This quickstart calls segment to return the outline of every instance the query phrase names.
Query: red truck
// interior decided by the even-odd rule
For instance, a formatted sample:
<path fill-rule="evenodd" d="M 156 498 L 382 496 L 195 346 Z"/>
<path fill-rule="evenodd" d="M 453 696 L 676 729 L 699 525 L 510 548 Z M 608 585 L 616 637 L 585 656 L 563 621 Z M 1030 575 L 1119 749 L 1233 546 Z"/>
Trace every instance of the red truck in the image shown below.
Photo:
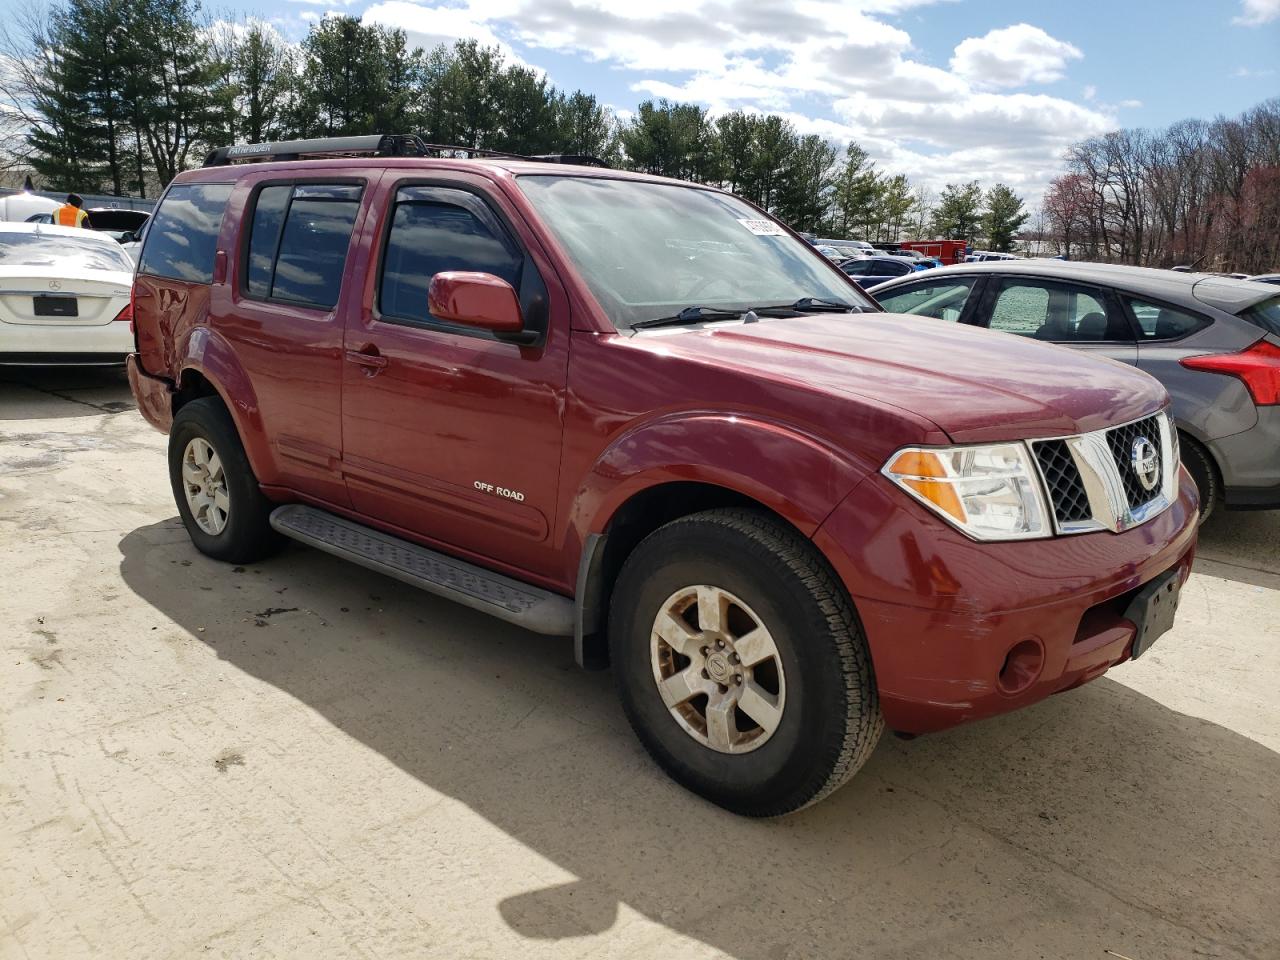
<path fill-rule="evenodd" d="M 945 266 L 965 263 L 967 244 L 965 240 L 932 240 L 930 241 L 904 241 L 897 244 L 900 248 L 914 251 L 928 257 L 936 258 Z"/>
<path fill-rule="evenodd" d="M 712 188 L 578 164 L 434 152 L 414 138 L 385 136 L 222 148 L 199 170 L 180 174 L 162 197 L 145 240 L 134 290 L 137 352 L 128 359 L 129 378 L 143 416 L 169 436 L 169 469 L 178 509 L 196 549 L 231 563 L 262 559 L 289 537 L 541 633 L 572 636 L 579 664 L 612 667 L 627 716 L 652 757 L 680 783 L 726 808 L 753 816 L 780 815 L 817 801 L 849 778 L 869 756 L 884 727 L 915 735 L 1024 707 L 1140 655 L 1171 623 L 1196 541 L 1196 493 L 1179 466 L 1165 390 L 1144 373 L 1036 342 L 935 320 L 889 316 L 798 236 L 746 202 Z"/>

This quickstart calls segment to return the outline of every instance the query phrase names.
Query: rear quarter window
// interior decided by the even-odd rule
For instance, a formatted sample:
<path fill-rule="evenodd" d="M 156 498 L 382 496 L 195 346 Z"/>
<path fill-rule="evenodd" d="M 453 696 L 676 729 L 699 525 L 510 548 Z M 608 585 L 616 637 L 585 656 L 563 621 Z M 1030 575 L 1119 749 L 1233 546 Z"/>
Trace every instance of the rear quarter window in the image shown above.
<path fill-rule="evenodd" d="M 1260 302 L 1252 306 L 1239 314 L 1240 317 L 1270 333 L 1280 335 L 1280 296 Z"/>
<path fill-rule="evenodd" d="M 1208 325 L 1211 321 L 1202 315 L 1158 303 L 1124 295 L 1123 299 L 1138 323 L 1143 340 L 1170 340 L 1179 339 Z"/>
<path fill-rule="evenodd" d="M 196 283 L 211 283 L 214 258 L 222 218 L 232 187 L 229 183 L 177 184 L 169 189 L 149 225 L 140 260 L 139 273 Z"/>

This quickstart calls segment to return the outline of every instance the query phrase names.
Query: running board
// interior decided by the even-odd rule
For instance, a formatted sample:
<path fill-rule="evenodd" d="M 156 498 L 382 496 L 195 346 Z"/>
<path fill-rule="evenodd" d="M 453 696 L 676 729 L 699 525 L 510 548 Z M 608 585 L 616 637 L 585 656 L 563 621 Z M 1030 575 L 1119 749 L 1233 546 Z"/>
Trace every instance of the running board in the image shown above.
<path fill-rule="evenodd" d="M 295 504 L 278 507 L 270 514 L 270 524 L 278 533 L 406 583 L 541 634 L 560 636 L 573 636 L 575 617 L 573 600 L 477 566 L 315 508 Z"/>

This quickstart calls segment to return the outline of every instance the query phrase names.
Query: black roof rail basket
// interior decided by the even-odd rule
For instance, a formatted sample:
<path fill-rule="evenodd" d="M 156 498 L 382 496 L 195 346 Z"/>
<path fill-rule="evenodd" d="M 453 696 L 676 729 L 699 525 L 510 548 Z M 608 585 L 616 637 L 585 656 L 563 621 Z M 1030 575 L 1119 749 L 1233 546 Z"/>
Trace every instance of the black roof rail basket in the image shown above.
<path fill-rule="evenodd" d="M 464 146 L 427 143 L 415 134 L 375 134 L 371 135 L 318 138 L 252 144 L 238 144 L 214 149 L 205 158 L 203 167 L 223 166 L 243 162 L 282 161 L 360 156 L 412 156 L 427 157 L 498 158 L 607 167 L 605 162 L 592 155 L 552 154 L 531 156 Z"/>

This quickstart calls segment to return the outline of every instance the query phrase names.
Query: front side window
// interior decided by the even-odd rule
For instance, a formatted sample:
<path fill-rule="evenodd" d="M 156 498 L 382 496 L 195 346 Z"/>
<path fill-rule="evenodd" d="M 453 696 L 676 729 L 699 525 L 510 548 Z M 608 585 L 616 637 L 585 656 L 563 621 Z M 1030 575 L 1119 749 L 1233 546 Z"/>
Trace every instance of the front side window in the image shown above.
<path fill-rule="evenodd" d="M 755 306 L 790 304 L 807 297 L 841 302 L 875 311 L 876 307 L 811 246 L 735 197 L 702 188 L 600 177 L 575 177 L 550 174 L 519 176 L 517 184 L 575 264 L 590 290 L 617 327 L 626 328 L 639 321 L 676 315 L 688 305 L 735 311 Z"/>
<path fill-rule="evenodd" d="M 298 183 L 263 187 L 258 193 L 249 237 L 245 289 L 249 295 L 329 310 L 337 304 L 350 239 L 363 187 L 351 184 Z"/>
<path fill-rule="evenodd" d="M 1210 322 L 1205 318 L 1185 311 L 1127 296 L 1126 302 L 1138 323 L 1144 340 L 1162 340 L 1177 339 L 1193 332 Z"/>
<path fill-rule="evenodd" d="M 477 200 L 460 191 L 428 187 L 409 187 L 398 190 L 388 236 L 379 291 L 379 306 L 382 316 L 413 321 L 433 320 L 428 309 L 428 290 L 435 273 L 447 271 L 474 271 L 496 275 L 520 292 L 524 257 L 493 216 Z"/>
<path fill-rule="evenodd" d="M 953 322 L 958 321 L 976 281 L 972 278 L 956 278 L 913 284 L 893 289 L 875 297 L 888 312 L 932 317 Z"/>
<path fill-rule="evenodd" d="M 178 184 L 170 188 L 150 222 L 140 259 L 139 273 L 189 282 L 211 283 L 215 253 L 222 217 L 233 185 L 227 183 Z"/>

